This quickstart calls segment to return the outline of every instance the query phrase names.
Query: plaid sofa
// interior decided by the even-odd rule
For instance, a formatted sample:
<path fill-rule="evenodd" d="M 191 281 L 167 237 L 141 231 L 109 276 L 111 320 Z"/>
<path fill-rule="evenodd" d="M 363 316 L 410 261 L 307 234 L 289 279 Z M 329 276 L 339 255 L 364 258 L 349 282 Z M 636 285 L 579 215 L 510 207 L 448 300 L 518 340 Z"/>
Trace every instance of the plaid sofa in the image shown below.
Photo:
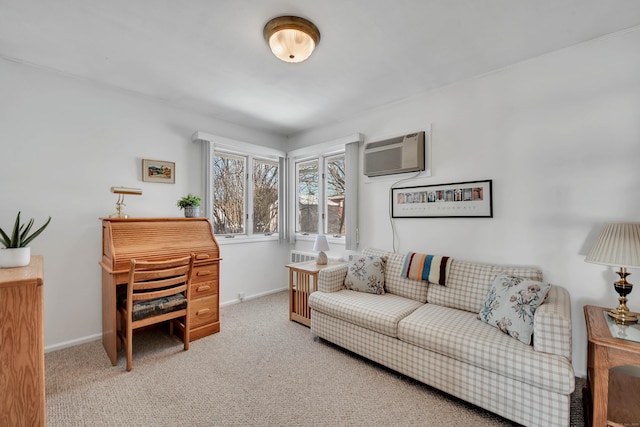
<path fill-rule="evenodd" d="M 526 345 L 476 318 L 494 279 L 499 272 L 534 280 L 542 280 L 542 273 L 537 269 L 526 267 L 510 267 L 473 263 L 454 260 L 451 264 L 446 287 L 400 276 L 405 256 L 369 248 L 363 251 L 364 255 L 387 256 L 385 276 L 385 293 L 381 295 L 346 290 L 343 284 L 347 271 L 347 263 L 320 270 L 317 291 L 309 295 L 312 333 L 324 339 L 415 379 L 516 422 L 528 426 L 570 426 L 570 396 L 576 384 L 571 359 L 571 315 L 569 293 L 563 288 L 553 285 L 546 300 L 535 312 L 533 344 Z"/>

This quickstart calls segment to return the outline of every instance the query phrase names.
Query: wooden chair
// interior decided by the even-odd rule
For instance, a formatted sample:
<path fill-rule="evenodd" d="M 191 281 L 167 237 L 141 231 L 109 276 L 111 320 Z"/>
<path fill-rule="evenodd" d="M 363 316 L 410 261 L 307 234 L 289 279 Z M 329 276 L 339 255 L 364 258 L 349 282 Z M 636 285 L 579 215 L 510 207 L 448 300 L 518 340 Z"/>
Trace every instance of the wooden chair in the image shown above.
<path fill-rule="evenodd" d="M 127 351 L 127 371 L 132 370 L 132 333 L 134 329 L 170 320 L 170 334 L 173 334 L 174 322 L 182 331 L 185 351 L 189 349 L 189 334 L 190 314 L 189 299 L 191 279 L 195 255 L 163 261 L 141 261 L 131 260 L 127 288 L 126 299 L 122 298 L 117 305 L 121 316 L 121 326 L 118 334 Z M 183 318 L 182 323 L 178 322 L 178 318 Z"/>

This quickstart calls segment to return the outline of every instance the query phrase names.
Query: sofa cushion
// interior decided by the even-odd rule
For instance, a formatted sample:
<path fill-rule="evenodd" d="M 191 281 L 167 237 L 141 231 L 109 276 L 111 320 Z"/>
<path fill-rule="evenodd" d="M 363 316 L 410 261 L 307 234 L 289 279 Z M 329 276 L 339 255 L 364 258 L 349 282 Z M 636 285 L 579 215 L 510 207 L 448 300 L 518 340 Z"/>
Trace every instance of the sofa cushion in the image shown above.
<path fill-rule="evenodd" d="M 374 331 L 393 337 L 397 337 L 397 328 L 398 322 L 423 304 L 414 300 L 387 293 L 383 295 L 378 295 L 348 290 L 343 290 L 336 292 L 329 293 L 319 292 L 313 292 L 309 297 L 309 304 L 312 309 Z"/>
<path fill-rule="evenodd" d="M 496 276 L 501 273 L 509 274 L 527 279 L 541 281 L 542 275 L 539 269 L 528 267 L 508 267 L 454 260 L 452 260 L 446 286 L 442 286 L 430 284 L 428 292 L 428 302 L 447 307 L 468 311 L 477 314 L 481 309 L 488 293 Z"/>
<path fill-rule="evenodd" d="M 571 362 L 564 357 L 535 351 L 533 346 L 527 345 L 511 338 L 490 325 L 477 320 L 477 314 L 432 304 L 425 304 L 400 321 L 398 328 L 398 338 L 403 341 L 478 367 L 543 389 L 565 394 L 571 393 L 574 386 L 574 377 Z"/>
<path fill-rule="evenodd" d="M 484 304 L 478 316 L 481 321 L 496 327 L 503 332 L 527 345 L 531 343 L 531 337 L 533 329 L 534 315 L 539 305 L 543 303 L 550 288 L 550 284 L 529 280 L 506 274 L 499 274 L 494 281 L 488 293 Z"/>
<path fill-rule="evenodd" d="M 348 268 L 344 283 L 345 288 L 350 290 L 376 294 L 380 295 L 384 294 L 385 270 L 386 256 L 349 255 L 348 264 Z"/>
<path fill-rule="evenodd" d="M 397 254 L 376 249 L 370 248 L 363 249 L 363 254 L 374 256 L 387 256 L 385 282 L 385 292 L 412 299 L 421 303 L 426 302 L 427 298 L 428 282 L 420 280 L 415 280 L 402 277 L 402 269 L 404 265 L 405 258 L 405 254 Z"/>

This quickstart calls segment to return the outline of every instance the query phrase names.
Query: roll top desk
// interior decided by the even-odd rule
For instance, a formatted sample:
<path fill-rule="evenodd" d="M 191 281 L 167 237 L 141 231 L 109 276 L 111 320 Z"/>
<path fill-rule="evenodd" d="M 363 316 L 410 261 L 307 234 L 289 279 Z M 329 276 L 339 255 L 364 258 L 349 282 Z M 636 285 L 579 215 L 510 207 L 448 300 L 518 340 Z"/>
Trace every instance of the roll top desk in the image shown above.
<path fill-rule="evenodd" d="M 196 257 L 192 279 L 190 305 L 191 303 L 191 318 L 190 337 L 191 341 L 219 332 L 219 263 L 221 259 L 218 244 L 213 234 L 210 221 L 205 218 L 103 218 L 102 222 L 102 259 L 100 263 L 102 270 L 102 315 L 103 345 L 113 365 L 117 364 L 117 352 L 119 345 L 117 338 L 117 329 L 118 325 L 116 311 L 117 296 L 125 291 L 131 259 L 156 261 L 186 256 L 195 253 Z"/>

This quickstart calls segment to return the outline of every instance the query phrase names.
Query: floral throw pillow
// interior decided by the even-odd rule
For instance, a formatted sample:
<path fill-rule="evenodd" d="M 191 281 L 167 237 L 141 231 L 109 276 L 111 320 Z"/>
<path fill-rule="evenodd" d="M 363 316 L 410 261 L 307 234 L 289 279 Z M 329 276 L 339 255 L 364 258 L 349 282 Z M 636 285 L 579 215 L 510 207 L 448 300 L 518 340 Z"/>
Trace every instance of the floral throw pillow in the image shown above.
<path fill-rule="evenodd" d="M 550 288 L 551 284 L 521 278 L 500 273 L 495 279 L 479 314 L 478 319 L 498 328 L 505 333 L 529 346 L 533 330 L 533 319 L 536 309 L 543 303 Z"/>
<path fill-rule="evenodd" d="M 348 269 L 344 284 L 345 288 L 351 290 L 376 294 L 380 295 L 384 294 L 384 281 L 386 257 L 358 255 L 350 255 L 348 262 Z"/>

